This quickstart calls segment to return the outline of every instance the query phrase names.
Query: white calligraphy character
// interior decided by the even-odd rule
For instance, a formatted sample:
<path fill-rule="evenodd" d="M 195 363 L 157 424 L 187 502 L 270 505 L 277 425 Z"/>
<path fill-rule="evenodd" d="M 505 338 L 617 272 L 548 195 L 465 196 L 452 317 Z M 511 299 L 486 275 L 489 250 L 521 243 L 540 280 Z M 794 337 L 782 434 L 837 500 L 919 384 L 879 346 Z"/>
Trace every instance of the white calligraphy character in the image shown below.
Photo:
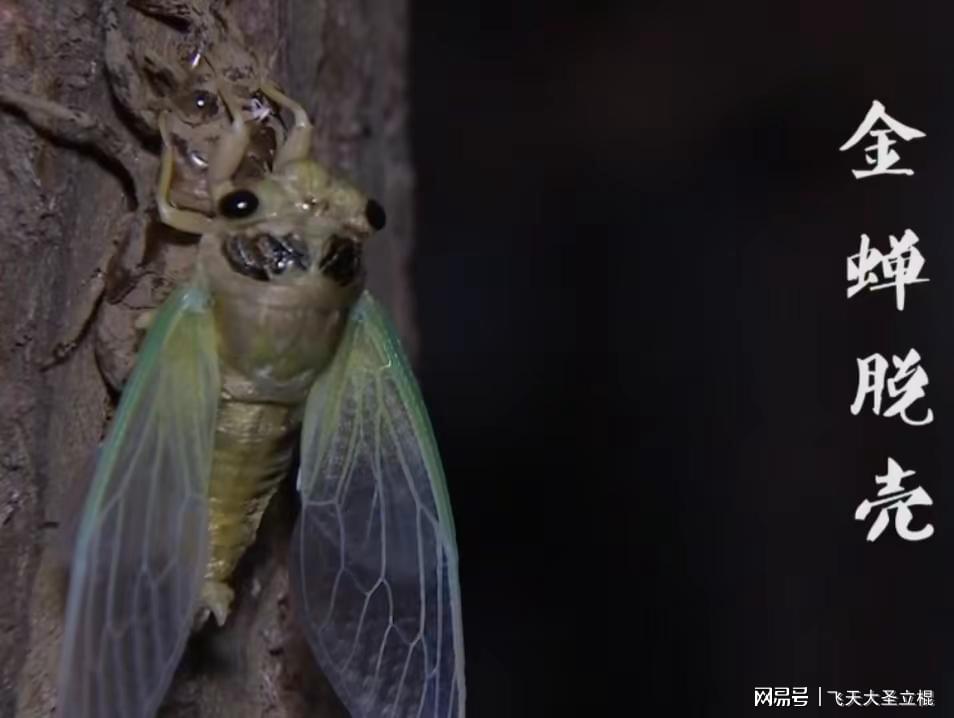
<path fill-rule="evenodd" d="M 929 538 L 934 532 L 933 525 L 929 523 L 914 531 L 909 528 L 913 515 L 910 507 L 920 505 L 928 506 L 934 504 L 931 498 L 921 485 L 910 491 L 905 491 L 901 484 L 904 479 L 914 475 L 915 471 L 905 471 L 889 456 L 887 475 L 876 476 L 876 483 L 884 485 L 877 493 L 878 498 L 871 500 L 866 499 L 859 504 L 855 513 L 855 520 L 865 520 L 875 506 L 881 508 L 867 535 L 867 542 L 874 542 L 889 524 L 889 511 L 895 510 L 895 530 L 902 539 L 909 541 L 919 541 Z"/>
<path fill-rule="evenodd" d="M 892 169 L 900 158 L 898 154 L 892 147 L 897 141 L 888 137 L 892 132 L 906 141 L 926 136 L 923 132 L 899 122 L 888 115 L 883 104 L 875 99 L 871 107 L 855 133 L 839 149 L 844 151 L 856 145 L 864 135 L 868 134 L 875 138 L 875 144 L 864 147 L 866 164 L 874 166 L 869 170 L 851 170 L 856 178 L 863 178 L 880 174 L 914 175 L 912 169 Z M 879 120 L 886 125 L 887 129 L 872 129 Z M 870 154 L 873 150 L 874 156 Z"/>
<path fill-rule="evenodd" d="M 929 408 L 921 420 L 911 419 L 906 412 L 914 402 L 925 396 L 924 388 L 929 382 L 926 372 L 919 364 L 921 358 L 917 350 L 911 349 L 903 359 L 895 355 L 891 359 L 896 371 L 892 378 L 887 379 L 888 361 L 880 354 L 874 354 L 864 358 L 857 359 L 859 377 L 857 390 L 855 399 L 851 406 L 851 414 L 858 415 L 863 407 L 867 395 L 872 394 L 872 410 L 875 415 L 881 415 L 882 398 L 886 387 L 890 399 L 897 399 L 882 415 L 888 417 L 899 415 L 905 423 L 914 426 L 921 426 L 933 422 L 933 410 Z"/>
<path fill-rule="evenodd" d="M 856 282 L 846 290 L 849 299 L 863 289 L 875 290 L 894 287 L 896 296 L 896 306 L 899 311 L 904 310 L 905 298 L 905 287 L 910 284 L 928 282 L 929 279 L 919 277 L 925 263 L 923 256 L 915 246 L 920 241 L 912 230 L 907 229 L 900 239 L 890 234 L 891 251 L 886 255 L 870 246 L 870 238 L 862 233 L 859 253 L 849 256 L 847 260 L 847 280 Z M 879 279 L 890 280 L 878 284 Z M 881 276 L 877 276 L 880 268 Z"/>

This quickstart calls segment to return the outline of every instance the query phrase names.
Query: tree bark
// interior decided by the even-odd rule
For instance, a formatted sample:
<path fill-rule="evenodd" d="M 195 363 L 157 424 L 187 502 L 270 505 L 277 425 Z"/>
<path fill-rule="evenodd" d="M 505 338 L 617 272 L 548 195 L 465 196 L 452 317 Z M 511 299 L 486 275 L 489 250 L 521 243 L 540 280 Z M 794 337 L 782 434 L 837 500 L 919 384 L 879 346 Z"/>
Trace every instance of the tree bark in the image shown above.
<path fill-rule="evenodd" d="M 65 590 L 63 563 L 55 525 L 67 523 L 78 508 L 70 495 L 101 439 L 113 403 L 98 372 L 88 336 L 66 362 L 47 371 L 40 370 L 109 241 L 109 229 L 126 208 L 122 183 L 97 159 L 38 134 L 22 117 L 0 112 L 0 454 L 0 716 L 49 716 L 55 713 L 55 687 Z M 317 159 L 348 177 L 388 209 L 388 227 L 368 244 L 369 287 L 389 306 L 412 355 L 415 344 L 407 267 L 412 235 L 412 178 L 407 137 L 407 9 L 405 0 L 285 0 L 273 3 L 233 0 L 231 10 L 256 53 L 272 60 L 273 77 L 309 110 L 316 123 Z M 162 710 L 162 716 L 346 716 L 312 660 L 288 604 L 285 556 L 295 510 L 291 486 L 279 494 L 267 513 L 258 541 L 238 568 L 235 611 L 223 629 L 208 627 L 193 637 Z M 61 102 L 106 119 L 134 141 L 115 110 L 102 70 L 102 47 L 97 0 L 1 0 L 0 5 L 0 81 L 3 85 Z M 121 7 L 122 21 L 134 29 L 136 40 L 161 46 L 175 30 Z M 148 172 L 157 165 L 157 156 L 144 148 L 141 161 Z"/>

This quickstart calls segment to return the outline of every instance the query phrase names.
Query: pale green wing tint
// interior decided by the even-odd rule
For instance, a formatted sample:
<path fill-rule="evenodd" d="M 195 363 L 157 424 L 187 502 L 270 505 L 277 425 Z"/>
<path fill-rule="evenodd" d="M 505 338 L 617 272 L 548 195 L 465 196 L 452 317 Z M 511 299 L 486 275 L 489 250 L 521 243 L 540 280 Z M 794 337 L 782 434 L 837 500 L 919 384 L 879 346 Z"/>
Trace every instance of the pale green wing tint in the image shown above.
<path fill-rule="evenodd" d="M 342 344 L 331 367 L 319 379 L 309 397 L 304 421 L 299 486 L 303 505 L 291 552 L 292 582 L 308 638 L 319 663 L 354 718 L 462 718 L 465 713 L 464 653 L 455 536 L 443 471 L 430 424 L 420 393 L 392 326 L 366 291 L 352 312 Z"/>
<path fill-rule="evenodd" d="M 212 318 L 206 294 L 192 285 L 172 294 L 155 317 L 104 445 L 81 522 L 71 574 L 61 662 L 57 715 L 66 718 L 151 718 L 157 710 L 185 646 L 196 609 L 208 551 L 207 494 L 220 383 Z"/>

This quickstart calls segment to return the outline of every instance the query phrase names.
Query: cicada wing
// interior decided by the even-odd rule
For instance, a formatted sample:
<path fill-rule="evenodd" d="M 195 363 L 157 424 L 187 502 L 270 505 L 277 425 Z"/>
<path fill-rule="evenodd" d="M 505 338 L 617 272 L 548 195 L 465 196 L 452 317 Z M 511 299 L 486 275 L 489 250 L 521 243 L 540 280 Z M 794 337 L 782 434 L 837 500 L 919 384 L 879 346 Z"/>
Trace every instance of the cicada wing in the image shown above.
<path fill-rule="evenodd" d="M 462 718 L 465 714 L 464 654 L 455 533 L 443 471 L 431 427 L 419 390 L 392 326 L 367 291 L 353 309 L 336 359 L 311 390 L 304 419 L 299 484 L 302 507 L 293 542 L 291 562 L 292 584 L 308 640 L 320 664 L 353 718 Z"/>
<path fill-rule="evenodd" d="M 81 520 L 72 567 L 60 668 L 58 714 L 67 718 L 149 718 L 155 714 L 174 673 L 190 631 L 207 562 L 208 544 L 207 495 L 220 384 L 213 322 L 206 292 L 195 285 L 174 292 L 160 309 L 147 336 L 104 445 Z"/>

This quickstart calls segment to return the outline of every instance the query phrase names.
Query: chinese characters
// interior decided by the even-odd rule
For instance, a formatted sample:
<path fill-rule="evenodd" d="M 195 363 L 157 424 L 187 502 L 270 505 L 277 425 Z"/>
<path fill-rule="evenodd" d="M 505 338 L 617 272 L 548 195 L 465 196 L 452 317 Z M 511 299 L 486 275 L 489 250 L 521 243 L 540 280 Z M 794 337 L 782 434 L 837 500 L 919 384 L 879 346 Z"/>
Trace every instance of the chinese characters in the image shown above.
<path fill-rule="evenodd" d="M 885 706 L 936 707 L 934 689 L 909 690 L 888 689 L 848 690 L 825 690 L 824 695 L 829 697 L 823 701 L 823 688 L 817 687 L 817 706 L 830 705 L 838 707 L 876 707 Z M 757 686 L 754 690 L 754 707 L 789 708 L 803 708 L 809 706 L 808 686 Z M 816 704 L 816 699 L 813 695 L 812 704 Z"/>
<path fill-rule="evenodd" d="M 906 142 L 926 136 L 923 132 L 903 124 L 888 115 L 883 104 L 875 99 L 861 124 L 855 132 L 838 150 L 845 151 L 855 146 L 867 134 L 874 138 L 875 144 L 865 147 L 865 160 L 868 165 L 873 166 L 871 170 L 852 170 L 855 177 L 859 179 L 881 174 L 906 175 L 913 175 L 913 169 L 893 169 L 900 159 L 899 155 L 892 147 L 898 140 L 889 139 L 889 135 L 893 133 Z M 873 129 L 880 120 L 887 128 Z M 874 151 L 874 156 L 868 154 Z"/>
<path fill-rule="evenodd" d="M 867 405 L 874 415 L 889 418 L 898 417 L 907 426 L 922 427 L 934 421 L 934 410 L 927 405 L 926 394 L 929 379 L 918 351 L 911 347 L 904 356 L 892 355 L 890 362 L 881 352 L 857 359 L 858 381 L 854 400 L 850 406 L 851 415 L 858 416 Z M 906 229 L 900 237 L 889 235 L 889 246 L 886 252 L 874 247 L 868 235 L 862 234 L 858 252 L 847 257 L 847 296 L 850 300 L 862 291 L 893 290 L 896 308 L 899 312 L 905 309 L 908 287 L 931 281 L 922 275 L 926 261 L 918 247 L 919 239 L 913 230 Z M 913 518 L 912 507 L 933 505 L 932 499 L 922 485 L 906 491 L 901 483 L 914 475 L 915 471 L 904 471 L 895 460 L 889 457 L 887 472 L 874 480 L 881 486 L 874 499 L 865 499 L 856 507 L 855 520 L 866 521 L 877 510 L 867 534 L 868 543 L 877 540 L 891 523 L 893 512 L 895 533 L 905 541 L 921 541 L 933 535 L 935 528 L 928 522 L 918 529 L 910 529 Z M 855 133 L 838 149 L 843 152 L 859 144 L 866 135 L 873 138 L 873 143 L 864 147 L 864 159 L 870 169 L 851 171 L 857 180 L 878 175 L 914 175 L 913 169 L 897 167 L 901 157 L 895 148 L 899 140 L 906 142 L 925 137 L 925 133 L 891 117 L 881 102 L 875 99 Z"/>
<path fill-rule="evenodd" d="M 926 395 L 924 388 L 929 382 L 927 374 L 920 364 L 921 357 L 916 350 L 910 349 L 903 359 L 895 355 L 891 357 L 895 372 L 891 378 L 887 378 L 888 360 L 878 353 L 857 360 L 858 372 L 858 385 L 855 399 L 850 408 L 852 415 L 858 415 L 863 407 L 866 399 L 870 394 L 873 414 L 888 417 L 899 416 L 907 425 L 920 426 L 933 422 L 933 410 L 928 408 L 920 419 L 911 418 L 907 412 L 914 403 Z M 890 399 L 896 399 L 882 414 L 881 409 L 885 389 Z"/>
<path fill-rule="evenodd" d="M 915 246 L 919 240 L 913 231 L 907 229 L 899 240 L 894 234 L 889 237 L 891 248 L 887 255 L 871 247 L 870 237 L 862 233 L 859 252 L 848 257 L 847 266 L 847 280 L 855 283 L 847 288 L 847 297 L 851 298 L 864 289 L 874 290 L 894 288 L 897 311 L 903 311 L 905 303 L 906 286 L 917 283 L 929 282 L 929 279 L 920 277 L 920 273 L 925 263 L 924 257 Z"/>
<path fill-rule="evenodd" d="M 874 500 L 866 499 L 860 503 L 855 512 L 855 520 L 865 520 L 873 508 L 881 508 L 867 535 L 867 541 L 872 542 L 877 539 L 889 524 L 891 510 L 895 510 L 895 530 L 901 538 L 910 541 L 919 541 L 929 538 L 934 532 L 933 525 L 927 524 L 918 530 L 911 530 L 909 527 L 914 517 L 910 507 L 920 505 L 932 505 L 933 502 L 928 493 L 920 486 L 906 492 L 901 484 L 903 480 L 914 475 L 915 471 L 905 471 L 889 456 L 887 473 L 882 476 L 876 476 L 876 483 L 884 485 L 877 493 L 878 498 Z"/>

